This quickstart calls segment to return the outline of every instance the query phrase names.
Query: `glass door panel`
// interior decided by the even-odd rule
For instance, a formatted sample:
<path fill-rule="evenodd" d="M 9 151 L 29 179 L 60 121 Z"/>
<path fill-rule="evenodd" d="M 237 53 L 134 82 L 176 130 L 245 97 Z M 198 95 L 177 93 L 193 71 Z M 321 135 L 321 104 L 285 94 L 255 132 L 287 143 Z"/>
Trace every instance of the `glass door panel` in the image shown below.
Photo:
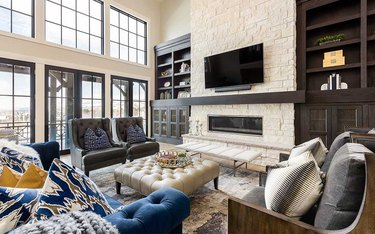
<path fill-rule="evenodd" d="M 75 90 L 74 81 L 75 77 L 74 73 L 60 71 L 54 70 L 49 70 L 48 85 L 48 93 L 47 91 L 48 99 L 48 140 L 52 141 L 56 141 L 60 143 L 60 149 L 62 150 L 69 149 L 70 140 L 68 132 L 68 121 L 75 117 L 74 107 L 75 97 Z"/>

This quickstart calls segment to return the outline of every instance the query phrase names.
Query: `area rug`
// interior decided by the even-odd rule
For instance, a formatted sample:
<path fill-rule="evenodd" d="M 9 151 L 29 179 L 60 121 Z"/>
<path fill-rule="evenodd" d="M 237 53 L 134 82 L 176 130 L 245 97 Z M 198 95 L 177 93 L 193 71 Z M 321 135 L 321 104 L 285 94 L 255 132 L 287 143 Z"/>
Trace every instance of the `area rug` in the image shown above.
<path fill-rule="evenodd" d="M 236 174 L 236 177 L 233 176 L 232 169 L 221 165 L 221 170 L 219 178 L 219 190 L 215 190 L 212 182 L 210 182 L 200 188 L 190 196 L 191 207 L 191 215 L 183 222 L 183 233 L 227 233 L 227 221 L 228 211 L 227 207 L 229 195 L 230 196 L 241 198 L 248 192 L 252 190 L 258 183 L 258 178 L 257 173 L 244 169 L 239 169 Z M 144 197 L 142 194 L 126 186 L 122 186 L 121 194 L 117 195 L 115 191 L 115 183 L 113 173 L 118 164 L 113 166 L 108 167 L 90 172 L 90 177 L 99 187 L 102 191 L 125 205 Z"/>

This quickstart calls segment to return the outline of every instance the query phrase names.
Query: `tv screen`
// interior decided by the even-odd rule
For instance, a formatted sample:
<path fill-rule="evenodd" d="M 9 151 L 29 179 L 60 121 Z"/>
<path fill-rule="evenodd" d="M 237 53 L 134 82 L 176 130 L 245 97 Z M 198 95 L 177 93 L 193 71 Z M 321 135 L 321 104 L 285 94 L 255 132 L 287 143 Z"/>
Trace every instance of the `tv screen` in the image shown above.
<path fill-rule="evenodd" d="M 264 79 L 263 62 L 263 44 L 255 45 L 207 57 L 204 59 L 205 65 L 205 88 L 213 88 L 233 86 L 244 85 L 249 84 L 262 83 Z"/>

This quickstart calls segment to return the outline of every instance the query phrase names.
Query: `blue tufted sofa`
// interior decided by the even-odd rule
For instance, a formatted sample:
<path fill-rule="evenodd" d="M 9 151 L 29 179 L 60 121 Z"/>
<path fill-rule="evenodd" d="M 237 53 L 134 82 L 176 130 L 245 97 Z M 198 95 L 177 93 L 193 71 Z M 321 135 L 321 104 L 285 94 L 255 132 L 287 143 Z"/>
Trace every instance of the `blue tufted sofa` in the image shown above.
<path fill-rule="evenodd" d="M 182 221 L 190 215 L 190 202 L 187 196 L 180 191 L 170 188 L 163 188 L 152 193 L 148 196 L 122 208 L 117 212 L 105 217 L 105 219 L 117 227 L 120 233 L 124 234 L 131 233 L 182 233 Z M 46 170 L 48 170 L 54 158 L 59 158 L 59 144 L 56 142 L 50 141 L 52 142 L 39 143 L 35 143 L 28 145 L 36 150 L 40 156 L 43 165 Z M 106 198 L 112 208 L 117 209 L 123 204 L 106 195 Z"/>
<path fill-rule="evenodd" d="M 182 221 L 190 215 L 190 202 L 187 196 L 180 191 L 172 188 L 163 188 L 152 193 L 146 197 L 126 206 L 116 213 L 106 216 L 105 219 L 110 222 L 118 228 L 119 232 L 123 234 L 128 233 L 182 233 Z M 107 199 L 112 207 L 115 208 L 121 204 L 111 198 Z"/>

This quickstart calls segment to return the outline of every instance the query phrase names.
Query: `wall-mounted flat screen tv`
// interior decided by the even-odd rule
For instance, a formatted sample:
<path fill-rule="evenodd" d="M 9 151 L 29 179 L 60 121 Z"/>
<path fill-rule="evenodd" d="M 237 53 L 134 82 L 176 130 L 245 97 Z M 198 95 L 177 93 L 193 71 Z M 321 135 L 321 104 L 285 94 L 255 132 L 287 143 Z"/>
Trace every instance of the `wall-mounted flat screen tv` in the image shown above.
<path fill-rule="evenodd" d="M 259 83 L 263 83 L 264 79 L 263 58 L 263 44 L 259 44 L 223 53 L 210 56 L 204 58 L 205 68 L 205 88 L 215 88 L 235 86 L 248 85 Z"/>

